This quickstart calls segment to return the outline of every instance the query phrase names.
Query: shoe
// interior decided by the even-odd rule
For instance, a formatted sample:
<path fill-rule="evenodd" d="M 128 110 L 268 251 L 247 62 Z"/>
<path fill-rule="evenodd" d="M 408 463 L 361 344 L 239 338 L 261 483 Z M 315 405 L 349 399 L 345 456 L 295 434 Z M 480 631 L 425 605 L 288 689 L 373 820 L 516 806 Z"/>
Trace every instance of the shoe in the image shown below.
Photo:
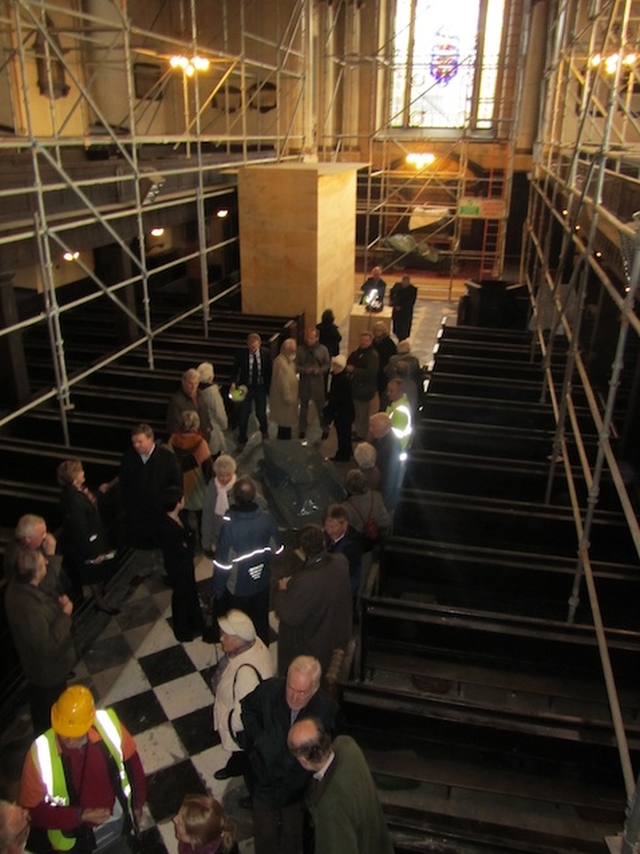
<path fill-rule="evenodd" d="M 96 610 L 109 615 L 113 616 L 117 615 L 121 613 L 120 609 L 108 606 L 108 605 L 96 605 Z"/>
<path fill-rule="evenodd" d="M 244 809 L 248 809 L 248 810 L 252 809 L 252 799 L 250 795 L 246 795 L 248 796 L 241 797 L 238 802 L 240 807 Z"/>
<path fill-rule="evenodd" d="M 234 752 L 228 762 L 226 766 L 214 772 L 214 778 L 218 780 L 224 780 L 236 777 L 242 776 L 244 772 L 245 758 L 243 753 L 239 752 Z"/>

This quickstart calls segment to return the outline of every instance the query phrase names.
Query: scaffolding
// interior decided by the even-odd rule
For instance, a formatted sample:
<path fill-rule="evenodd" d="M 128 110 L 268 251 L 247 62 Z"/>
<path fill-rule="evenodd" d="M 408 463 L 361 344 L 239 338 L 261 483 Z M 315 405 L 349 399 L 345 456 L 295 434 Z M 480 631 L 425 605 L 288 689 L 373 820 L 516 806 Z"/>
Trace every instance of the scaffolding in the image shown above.
<path fill-rule="evenodd" d="M 179 318 L 200 312 L 206 337 L 211 304 L 230 291 L 239 278 L 236 172 L 242 164 L 300 159 L 310 148 L 308 72 L 309 5 L 295 0 L 261 13 L 259 2 L 224 2 L 215 17 L 194 0 L 149 3 L 145 0 L 63 0 L 59 3 L 6 0 L 0 7 L 0 250 L 4 284 L 20 302 L 0 332 L 5 344 L 36 326 L 47 325 L 54 371 L 42 389 L 17 389 L 13 408 L 7 406 L 0 420 L 0 427 L 44 401 L 57 398 L 64 424 L 74 383 L 135 347 L 147 347 L 149 368 L 154 366 L 153 339 L 164 326 L 153 310 L 153 292 L 160 280 L 188 281 L 192 294 Z M 126 342 L 69 379 L 62 328 L 65 314 L 103 297 L 112 302 L 119 323 L 127 325 Z"/>
<path fill-rule="evenodd" d="M 400 269 L 413 265 L 449 280 L 454 274 L 478 278 L 500 278 L 503 272 L 515 153 L 517 122 L 527 30 L 527 4 L 506 2 L 501 51 L 493 71 L 497 79 L 492 127 L 480 129 L 468 113 L 465 126 L 447 131 L 395 126 L 388 95 L 397 71 L 393 51 L 394 27 L 393 8 L 379 1 L 362 10 L 359 3 L 342 1 L 321 6 L 317 27 L 324 47 L 318 59 L 318 156 L 343 160 L 356 155 L 370 163 L 367 172 L 360 175 L 357 210 L 359 224 L 357 252 L 364 271 L 374 264 Z M 480 44 L 474 57 L 462 58 L 460 62 L 478 69 L 482 61 Z M 368 124 L 350 122 L 348 116 L 366 111 Z M 469 94 L 469 104 L 477 106 L 478 93 Z M 437 85 L 432 78 L 421 96 Z M 344 117 L 338 128 L 335 113 Z"/>
<path fill-rule="evenodd" d="M 631 473 L 636 467 L 637 406 L 638 342 L 637 290 L 640 273 L 640 233 L 639 228 L 640 102 L 637 95 L 640 79 L 636 56 L 640 27 L 640 4 L 629 1 L 616 3 L 555 3 L 548 38 L 543 121 L 531 181 L 521 274 L 529 289 L 538 342 L 547 362 L 547 390 L 556 411 L 557 425 L 553 456 L 571 484 L 572 465 L 578 466 L 589 487 L 586 506 L 581 506 L 573 489 L 571 497 L 579 546 L 574 586 L 567 619 L 572 621 L 583 584 L 587 590 L 597 634 L 627 793 L 631 797 L 636 789 L 601 618 L 588 545 L 603 478 L 611 478 L 639 556 L 640 534 Z M 590 462 L 584 450 L 574 391 L 584 391 L 591 419 L 590 430 L 599 436 L 597 456 Z M 567 340 L 568 354 L 561 385 L 555 386 L 548 367 L 560 335 Z M 579 458 L 571 460 L 565 439 L 569 435 L 575 439 Z"/>

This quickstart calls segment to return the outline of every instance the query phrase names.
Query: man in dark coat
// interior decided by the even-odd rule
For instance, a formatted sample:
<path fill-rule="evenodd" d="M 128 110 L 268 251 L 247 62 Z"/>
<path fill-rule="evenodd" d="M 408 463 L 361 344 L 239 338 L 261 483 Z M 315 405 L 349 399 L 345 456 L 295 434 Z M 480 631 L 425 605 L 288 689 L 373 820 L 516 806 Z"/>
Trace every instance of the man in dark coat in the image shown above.
<path fill-rule="evenodd" d="M 153 430 L 148 424 L 138 424 L 131 431 L 131 446 L 125 453 L 121 462 L 119 479 L 122 498 L 125 509 L 128 541 L 134 548 L 143 550 L 160 549 L 160 532 L 164 514 L 161 498 L 164 489 L 169 486 L 182 487 L 183 475 L 176 457 L 166 446 L 155 442 Z"/>
<path fill-rule="evenodd" d="M 293 721 L 312 716 L 321 721 L 325 730 L 333 734 L 337 727 L 338 705 L 320 690 L 321 668 L 317 659 L 301 655 L 289 665 L 286 678 L 276 678 L 265 680 L 250 694 L 242 700 L 242 716 L 248 765 L 246 780 L 250 794 L 253 817 L 255 854 L 299 854 L 302 843 L 302 801 L 306 787 L 311 775 L 299 765 L 289 752 L 287 745 L 287 734 Z"/>
<path fill-rule="evenodd" d="M 362 543 L 360 535 L 350 526 L 348 514 L 344 506 L 340 504 L 331 504 L 327 509 L 324 520 L 325 544 L 326 550 L 333 555 L 345 555 L 349 565 L 350 586 L 354 605 L 357 599 L 360 587 L 362 568 Z"/>
<path fill-rule="evenodd" d="M 399 342 L 409 337 L 412 325 L 413 311 L 418 292 L 416 287 L 410 283 L 410 277 L 407 275 L 403 275 L 401 282 L 396 282 L 392 287 L 390 293 L 390 303 L 392 307 L 392 314 L 393 332 Z"/>
<path fill-rule="evenodd" d="M 41 585 L 47 574 L 47 566 L 44 555 L 38 550 L 25 549 L 18 554 L 15 576 L 10 580 L 6 590 L 4 603 L 8 625 L 27 683 L 30 708 L 34 732 L 38 734 L 48 728 L 50 707 L 66 685 L 67 678 L 77 659 L 71 633 L 73 604 L 67 595 L 54 596 Z"/>
<path fill-rule="evenodd" d="M 380 320 L 375 322 L 372 329 L 373 335 L 373 346 L 378 355 L 377 390 L 380 398 L 379 407 L 382 411 L 387 406 L 386 392 L 387 379 L 385 371 L 390 359 L 397 354 L 397 350 L 396 345 L 389 335 L 389 331 L 387 325 Z"/>
<path fill-rule="evenodd" d="M 333 422 L 336 430 L 338 445 L 336 453 L 331 459 L 335 461 L 350 461 L 352 454 L 351 431 L 355 415 L 351 379 L 346 370 L 346 356 L 338 355 L 333 358 L 331 371 L 332 377 L 326 406 L 323 412 L 323 424 L 327 427 Z"/>
<path fill-rule="evenodd" d="M 242 451 L 247 443 L 247 430 L 251 411 L 253 406 L 258 420 L 263 439 L 268 440 L 268 424 L 266 412 L 267 396 L 271 384 L 272 362 L 269 350 L 261 345 L 261 337 L 256 333 L 250 333 L 247 338 L 247 347 L 237 353 L 234 366 L 233 381 L 231 388 L 232 392 L 241 387 L 246 388 L 245 397 L 239 405 L 238 420 L 238 451 Z"/>
<path fill-rule="evenodd" d="M 274 600 L 274 608 L 280 620 L 278 638 L 278 673 L 285 673 L 290 662 L 298 655 L 312 655 L 320 661 L 323 672 L 327 673 L 335 649 L 346 650 L 352 631 L 352 615 L 348 561 L 344 555 L 326 553 L 323 529 L 316 525 L 305 525 L 300 533 L 298 547 L 304 558 L 304 565 L 291 576 L 280 578 Z"/>
<path fill-rule="evenodd" d="M 299 438 L 303 439 L 306 435 L 309 403 L 313 401 L 320 422 L 325 401 L 326 378 L 331 365 L 329 353 L 326 347 L 319 343 L 317 328 L 312 328 L 306 331 L 305 343 L 297 348 L 296 359 L 296 369 L 299 375 L 299 397 L 300 401 L 299 420 Z M 326 435 L 323 427 L 323 439 Z"/>
<path fill-rule="evenodd" d="M 199 429 L 208 443 L 211 435 L 211 423 L 208 407 L 203 393 L 199 390 L 200 376 L 195 368 L 191 368 L 184 372 L 181 379 L 181 387 L 172 396 L 169 402 L 166 419 L 166 427 L 168 436 L 182 428 L 183 415 L 184 411 L 195 411 L 199 417 Z"/>
<path fill-rule="evenodd" d="M 377 381 L 379 358 L 377 353 L 373 346 L 373 334 L 369 331 L 365 331 L 360 334 L 359 341 L 359 347 L 350 354 L 347 361 L 347 371 L 351 377 L 355 413 L 354 428 L 357 441 L 362 441 L 367 435 L 370 410 L 377 411 L 378 407 L 375 400 L 377 393 Z"/>

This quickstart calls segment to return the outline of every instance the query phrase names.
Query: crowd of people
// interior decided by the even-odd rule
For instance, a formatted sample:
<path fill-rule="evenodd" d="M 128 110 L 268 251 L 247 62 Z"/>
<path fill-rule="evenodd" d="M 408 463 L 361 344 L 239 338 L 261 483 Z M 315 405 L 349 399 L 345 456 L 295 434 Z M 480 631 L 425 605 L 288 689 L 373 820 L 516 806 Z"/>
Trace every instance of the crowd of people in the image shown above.
<path fill-rule="evenodd" d="M 30 824 L 47 835 L 52 851 L 126 851 L 139 826 L 146 795 L 145 775 L 133 739 L 112 711 L 96 709 L 90 690 L 73 682 L 76 659 L 72 636 L 72 615 L 89 588 L 95 608 L 114 616 L 120 612 L 107 593 L 119 560 L 101 516 L 102 498 L 116 486 L 120 491 L 126 544 L 133 549 L 138 570 L 133 585 L 150 575 L 160 554 L 167 584 L 171 587 L 172 627 L 177 640 L 219 642 L 222 654 L 210 685 L 214 696 L 212 723 L 230 757 L 215 779 L 243 776 L 249 793 L 243 805 L 252 809 L 256 852 L 392 852 L 374 785 L 356 743 L 340 733 L 340 716 L 333 689 L 336 671 L 349 646 L 372 554 L 390 529 L 419 395 L 419 367 L 408 338 L 416 289 L 403 280 L 391 289 L 396 345 L 383 321 L 375 322 L 352 353 L 340 353 L 341 336 L 331 310 L 324 311 L 321 323 L 305 332 L 303 344 L 286 338 L 272 364 L 270 352 L 254 332 L 237 356 L 226 406 L 209 362 L 187 370 L 167 409 L 167 442 L 158 441 L 148 423 L 135 424 L 116 479 L 92 489 L 87 485 L 82 460 L 68 459 L 58 467 L 62 529 L 60 547 L 40 516 L 22 516 L 4 557 L 8 624 L 27 682 L 35 740 L 25 760 L 17 805 L 0 802 L 0 839 L 6 852 L 23 851 Z M 345 477 L 345 501 L 325 507 L 322 525 L 304 525 L 297 533 L 288 572 L 272 579 L 272 561 L 282 552 L 284 539 L 254 479 L 237 471 L 254 411 L 263 441 L 269 441 L 269 419 L 276 424 L 278 440 L 306 439 L 312 406 L 324 441 L 334 426 L 337 442 L 335 462 L 356 461 Z M 237 851 L 236 826 L 214 797 L 187 793 L 173 823 L 181 854 Z M 195 556 L 199 551 L 213 561 L 207 596 L 195 582 Z M 271 609 L 278 620 L 277 667 L 269 653 Z M 376 269 L 368 285 L 384 300 L 385 285 Z M 231 421 L 237 426 L 237 447 L 229 453 Z"/>

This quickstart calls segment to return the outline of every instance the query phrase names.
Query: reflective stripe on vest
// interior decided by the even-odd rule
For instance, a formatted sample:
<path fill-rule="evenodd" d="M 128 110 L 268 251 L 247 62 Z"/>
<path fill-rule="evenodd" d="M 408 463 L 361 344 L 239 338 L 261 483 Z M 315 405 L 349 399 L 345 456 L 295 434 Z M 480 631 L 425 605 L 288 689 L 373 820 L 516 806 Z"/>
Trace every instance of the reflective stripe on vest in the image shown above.
<path fill-rule="evenodd" d="M 401 441 L 408 438 L 411 434 L 412 430 L 412 419 L 410 407 L 404 404 L 399 404 L 392 409 L 390 414 L 392 425 L 392 431 Z M 401 427 L 400 424 L 406 419 L 405 427 Z M 395 416 L 404 416 L 404 418 L 400 417 Z"/>
<path fill-rule="evenodd" d="M 50 729 L 35 740 L 32 755 L 45 789 L 45 802 L 51 806 L 69 806 L 69 798 L 64 768 L 53 729 Z M 120 725 L 116 715 L 112 710 L 97 710 L 94 723 L 94 727 L 101 737 L 117 766 L 120 784 L 127 801 L 128 813 L 133 816 L 132 799 L 132 788 L 125 768 Z M 59 851 L 70 851 L 76 844 L 76 836 L 68 836 L 59 830 L 49 830 L 47 834 L 53 848 Z"/>
<path fill-rule="evenodd" d="M 97 710 L 94 725 L 104 741 L 116 763 L 122 791 L 126 798 L 129 812 L 132 816 L 132 806 L 131 802 L 132 788 L 125 768 L 120 725 L 114 711 L 110 710 Z"/>

